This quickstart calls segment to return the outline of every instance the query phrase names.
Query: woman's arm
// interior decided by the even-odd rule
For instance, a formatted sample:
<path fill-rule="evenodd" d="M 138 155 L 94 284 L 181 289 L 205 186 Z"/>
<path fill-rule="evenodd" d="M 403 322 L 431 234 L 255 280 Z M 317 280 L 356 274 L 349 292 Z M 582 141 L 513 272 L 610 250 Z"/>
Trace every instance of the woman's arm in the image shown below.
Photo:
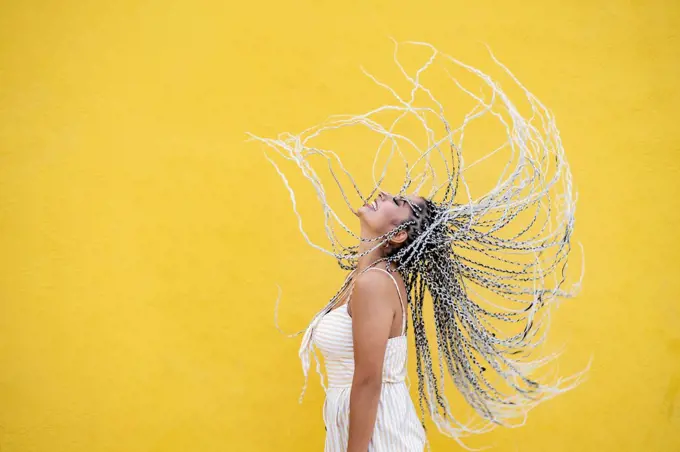
<path fill-rule="evenodd" d="M 349 439 L 347 452 L 366 452 L 373 433 L 381 390 L 383 365 L 386 348 L 395 312 L 389 299 L 389 291 L 394 289 L 390 280 L 374 272 L 368 272 L 359 276 L 355 282 L 350 306 L 351 310 L 355 366 L 350 396 Z"/>

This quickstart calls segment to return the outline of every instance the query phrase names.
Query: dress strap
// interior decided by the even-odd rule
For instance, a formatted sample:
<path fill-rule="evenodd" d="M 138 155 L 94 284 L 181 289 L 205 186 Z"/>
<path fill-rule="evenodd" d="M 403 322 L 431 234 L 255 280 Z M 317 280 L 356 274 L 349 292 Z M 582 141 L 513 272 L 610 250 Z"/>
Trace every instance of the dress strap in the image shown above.
<path fill-rule="evenodd" d="M 386 270 L 378 267 L 370 267 L 363 271 L 374 270 L 379 270 L 387 274 L 392 280 L 397 290 L 398 295 L 402 306 L 402 322 L 401 335 L 405 335 L 406 322 L 407 314 L 406 307 L 402 298 L 399 286 L 396 280 L 392 274 Z"/>

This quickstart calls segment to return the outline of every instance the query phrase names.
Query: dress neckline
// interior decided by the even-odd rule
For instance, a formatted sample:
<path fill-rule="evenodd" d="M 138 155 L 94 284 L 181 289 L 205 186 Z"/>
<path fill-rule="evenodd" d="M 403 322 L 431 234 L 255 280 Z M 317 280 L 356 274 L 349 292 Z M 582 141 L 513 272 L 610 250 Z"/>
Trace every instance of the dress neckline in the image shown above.
<path fill-rule="evenodd" d="M 344 304 L 337 307 L 329 311 L 326 315 L 327 315 L 336 311 L 341 311 L 344 307 L 344 312 L 348 319 L 351 321 L 351 317 L 348 312 L 347 307 L 348 303 L 344 303 Z M 395 336 L 388 338 L 388 342 L 394 339 L 404 338 L 408 337 L 406 333 Z"/>

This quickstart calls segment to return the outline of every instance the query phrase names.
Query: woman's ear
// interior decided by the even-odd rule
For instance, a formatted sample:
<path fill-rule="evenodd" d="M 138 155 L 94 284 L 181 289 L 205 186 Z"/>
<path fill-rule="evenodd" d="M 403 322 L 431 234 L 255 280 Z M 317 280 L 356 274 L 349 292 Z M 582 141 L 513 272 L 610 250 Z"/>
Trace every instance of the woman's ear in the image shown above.
<path fill-rule="evenodd" d="M 395 244 L 400 244 L 404 242 L 407 238 L 409 234 L 404 230 L 400 230 L 391 240 L 391 242 Z"/>

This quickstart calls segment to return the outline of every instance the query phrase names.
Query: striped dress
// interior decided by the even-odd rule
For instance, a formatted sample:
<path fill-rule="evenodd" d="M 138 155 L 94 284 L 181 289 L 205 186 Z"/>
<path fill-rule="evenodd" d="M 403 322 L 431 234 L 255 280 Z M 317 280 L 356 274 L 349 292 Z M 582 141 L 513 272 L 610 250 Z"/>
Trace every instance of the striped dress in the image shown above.
<path fill-rule="evenodd" d="M 368 452 L 422 452 L 426 441 L 425 434 L 412 402 L 405 380 L 407 373 L 407 342 L 405 333 L 406 319 L 406 309 L 397 282 L 391 274 L 383 269 L 373 267 L 368 270 L 380 270 L 389 275 L 397 288 L 402 305 L 403 317 L 401 335 L 388 339 L 384 360 L 382 384 L 374 431 L 368 448 Z M 346 452 L 348 442 L 350 395 L 354 366 L 352 323 L 346 303 L 324 315 L 319 322 L 313 337 L 314 345 L 320 350 L 324 357 L 328 382 L 323 412 L 324 421 L 326 428 L 325 452 Z"/>

